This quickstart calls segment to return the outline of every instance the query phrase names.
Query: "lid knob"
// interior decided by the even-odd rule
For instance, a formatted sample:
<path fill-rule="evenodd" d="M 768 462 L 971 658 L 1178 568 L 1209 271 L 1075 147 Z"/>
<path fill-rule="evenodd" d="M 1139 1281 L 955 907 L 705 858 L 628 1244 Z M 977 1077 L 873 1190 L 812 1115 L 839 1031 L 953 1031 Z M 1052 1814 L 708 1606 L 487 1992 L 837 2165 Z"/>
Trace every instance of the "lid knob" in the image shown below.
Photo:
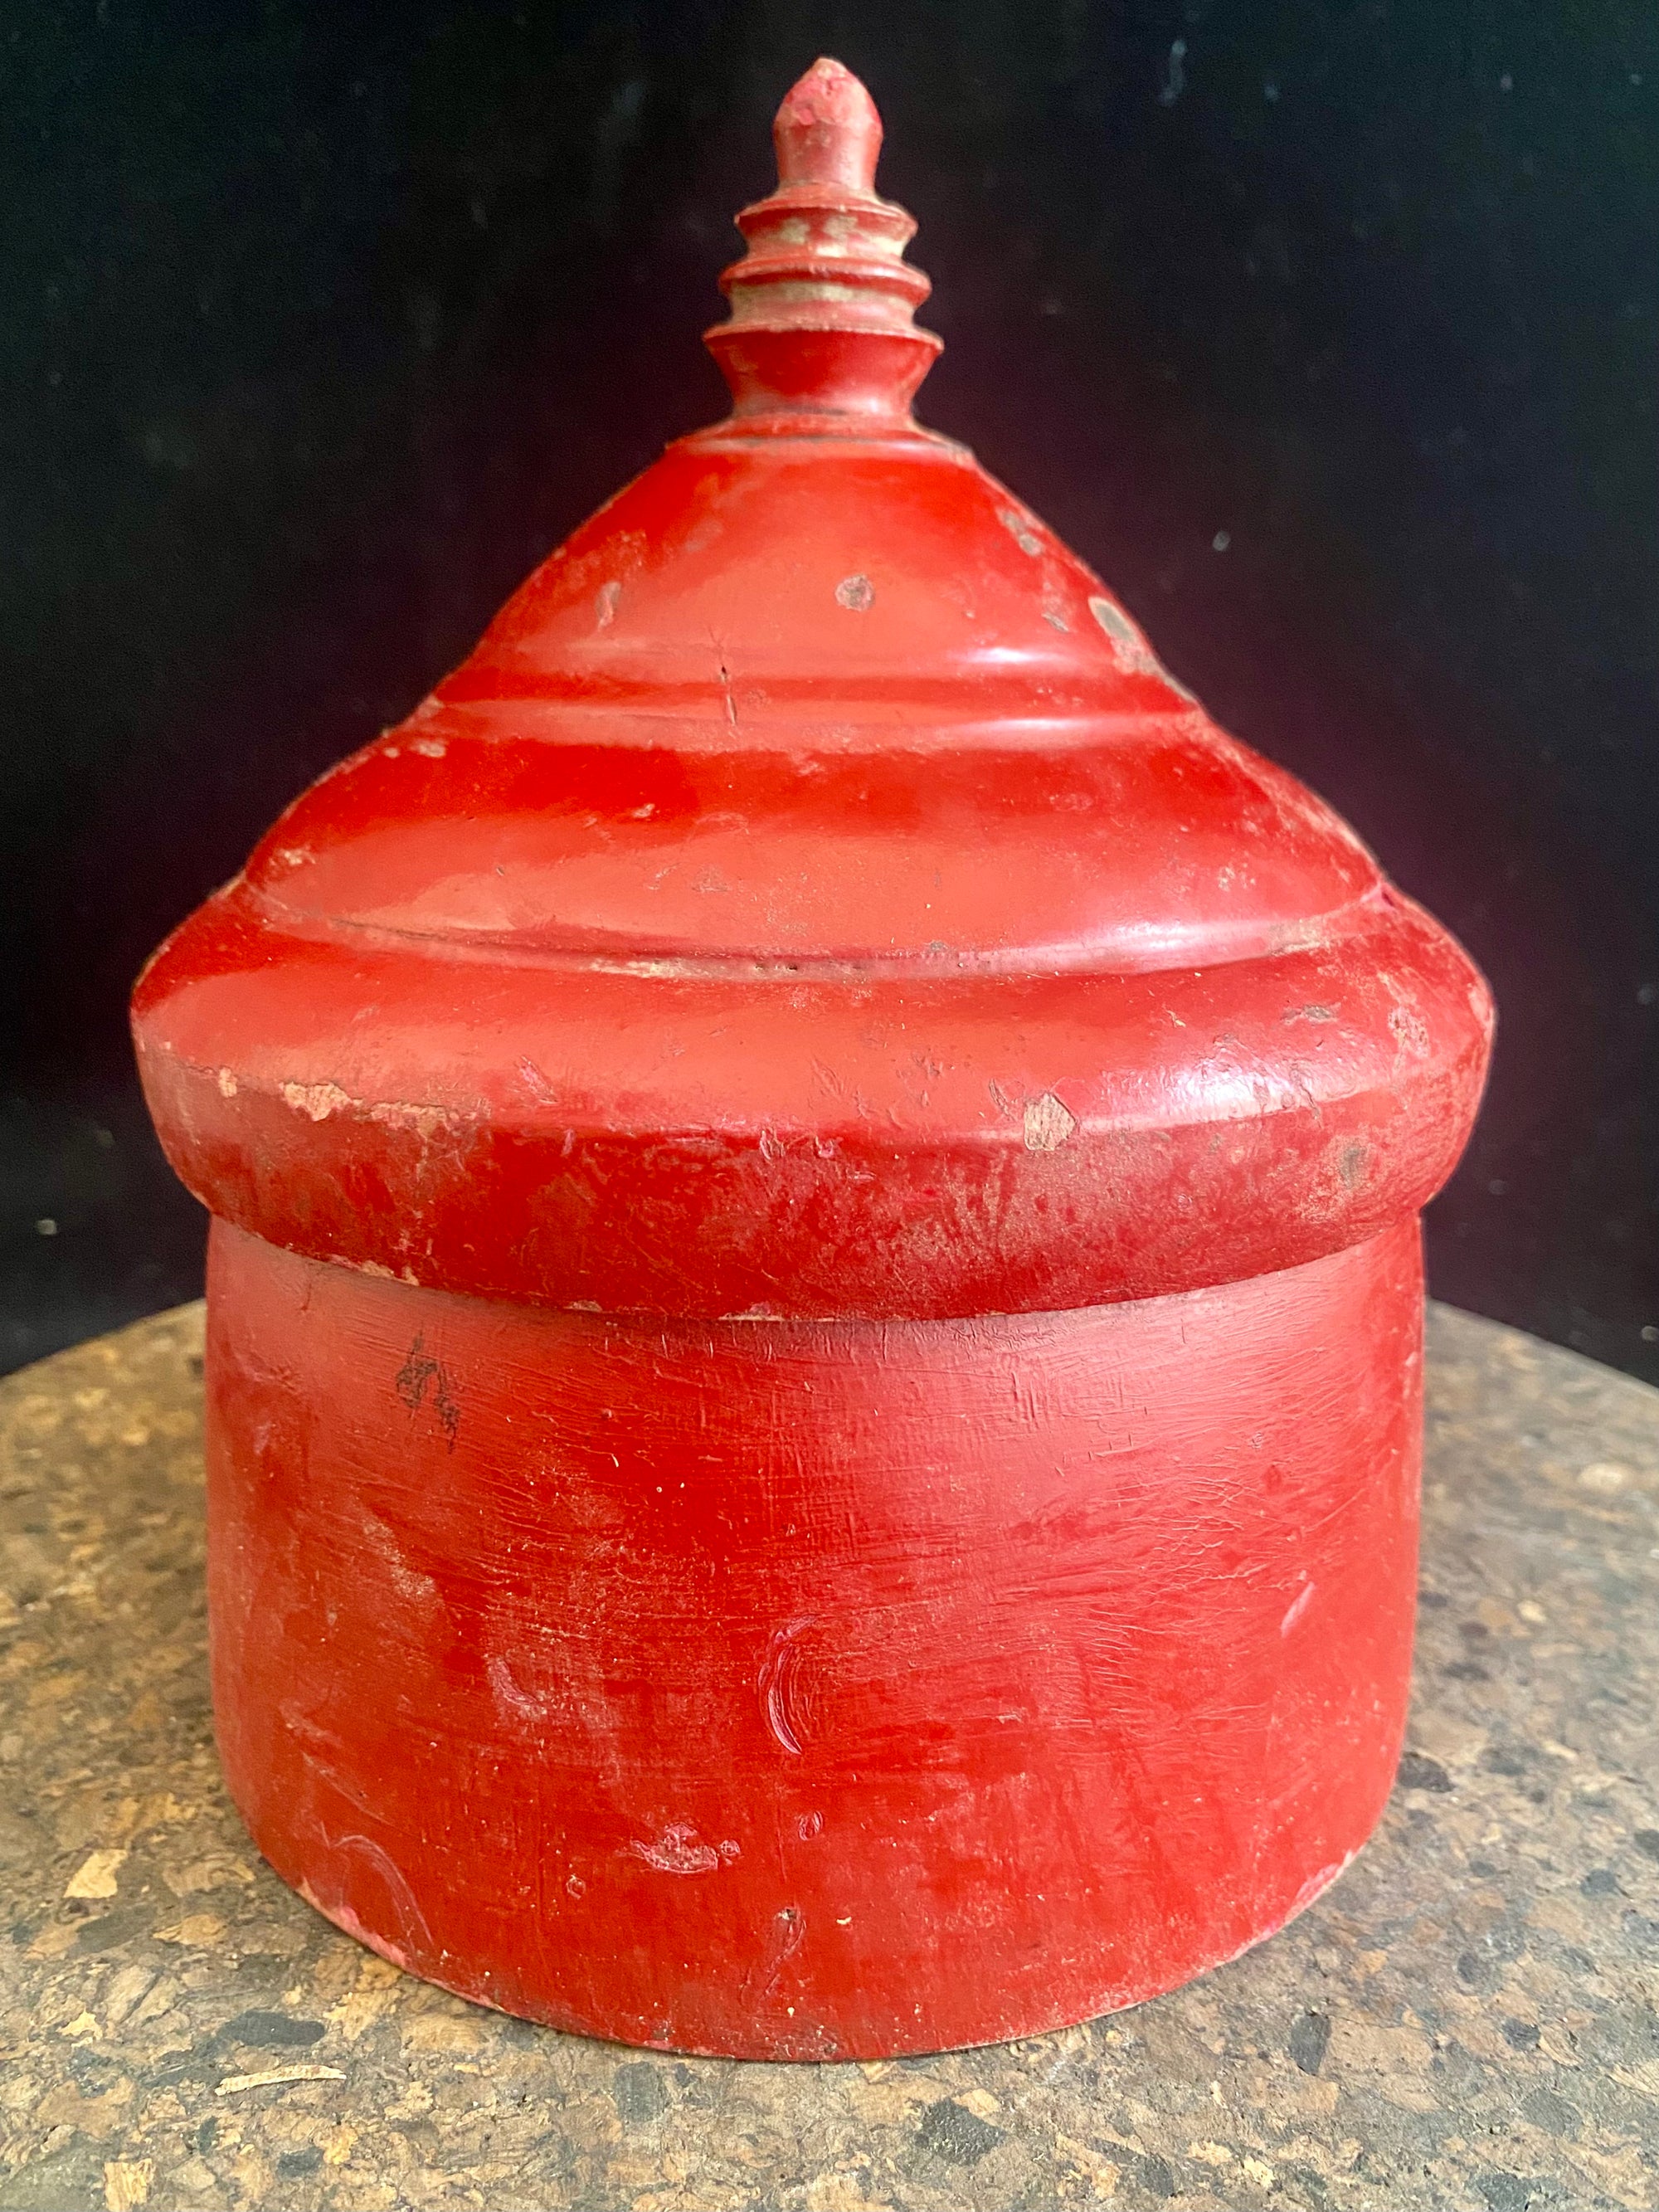
<path fill-rule="evenodd" d="M 938 337 L 915 326 L 913 313 L 932 289 L 926 276 L 902 259 L 916 225 L 907 211 L 874 193 L 875 167 L 883 134 L 879 114 L 864 85 L 838 61 L 822 58 L 794 85 L 779 108 L 773 131 L 779 169 L 779 189 L 737 216 L 749 251 L 720 280 L 731 305 L 731 319 L 705 336 L 733 394 L 733 417 L 755 429 L 834 432 L 908 425 L 913 395 L 942 346 Z"/>
<path fill-rule="evenodd" d="M 836 59 L 821 57 L 792 88 L 778 109 L 773 131 L 781 186 L 807 183 L 843 186 L 860 195 L 872 198 L 877 161 L 884 134 L 879 113 L 863 82 Z"/>

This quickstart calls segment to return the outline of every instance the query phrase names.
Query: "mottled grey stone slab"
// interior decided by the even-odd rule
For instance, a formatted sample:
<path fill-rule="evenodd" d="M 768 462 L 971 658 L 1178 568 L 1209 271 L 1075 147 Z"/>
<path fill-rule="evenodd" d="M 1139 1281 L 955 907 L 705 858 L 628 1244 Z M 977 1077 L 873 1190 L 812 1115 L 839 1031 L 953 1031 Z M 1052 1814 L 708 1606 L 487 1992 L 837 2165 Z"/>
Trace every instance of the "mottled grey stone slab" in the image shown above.
<path fill-rule="evenodd" d="M 64 1354 L 0 1384 L 0 2209 L 308 2207 L 490 2207 L 490 2212 L 1004 2211 L 1112 2200 L 1122 2207 L 1651 2208 L 1659 2203 L 1659 1805 L 1653 1782 L 1659 1654 L 1659 1392 L 1494 1325 L 1442 1310 L 1433 1316 L 1421 1641 L 1412 1746 L 1384 1827 L 1342 1882 L 1272 1943 L 1175 1996 L 1070 2033 L 952 2057 L 817 2068 L 674 2060 L 561 2036 L 481 2011 L 403 1976 L 331 1929 L 263 1867 L 222 1794 L 211 1743 L 203 1641 L 198 1309 L 185 1309 Z"/>

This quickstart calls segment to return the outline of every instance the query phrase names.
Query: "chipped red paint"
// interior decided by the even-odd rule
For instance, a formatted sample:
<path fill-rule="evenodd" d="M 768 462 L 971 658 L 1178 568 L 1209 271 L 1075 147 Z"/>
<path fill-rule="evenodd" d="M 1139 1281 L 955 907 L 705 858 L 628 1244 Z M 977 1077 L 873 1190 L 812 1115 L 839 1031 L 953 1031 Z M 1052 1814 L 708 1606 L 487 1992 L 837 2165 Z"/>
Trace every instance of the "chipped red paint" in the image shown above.
<path fill-rule="evenodd" d="M 862 86 L 821 62 L 779 114 L 780 191 L 744 215 L 729 321 L 709 335 L 735 398 L 726 422 L 679 441 L 542 567 L 431 700 L 298 799 L 238 878 L 162 947 L 134 997 L 145 1086 L 169 1158 L 214 1215 L 209 1370 L 215 1696 L 227 1772 L 261 1848 L 325 1912 L 416 1972 L 538 2019 L 647 2045 L 771 2057 L 876 2056 L 1022 2033 L 1143 1998 L 1261 1939 L 1334 1877 L 1376 1821 L 1398 1755 L 1409 1662 L 1419 1438 L 1417 1214 L 1457 1159 L 1485 1078 L 1491 1006 L 1468 960 L 1309 792 L 1214 728 L 1097 579 L 963 449 L 915 426 L 908 401 L 939 345 L 912 320 L 927 284 L 901 257 L 913 224 L 872 191 L 879 124 Z"/>

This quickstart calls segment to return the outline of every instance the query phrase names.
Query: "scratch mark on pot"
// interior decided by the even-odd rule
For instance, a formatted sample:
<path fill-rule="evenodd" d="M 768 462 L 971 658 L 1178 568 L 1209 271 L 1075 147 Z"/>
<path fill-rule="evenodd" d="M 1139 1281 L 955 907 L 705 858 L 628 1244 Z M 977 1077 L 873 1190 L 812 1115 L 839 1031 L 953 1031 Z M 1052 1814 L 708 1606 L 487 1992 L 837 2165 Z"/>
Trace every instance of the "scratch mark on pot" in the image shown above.
<path fill-rule="evenodd" d="M 398 1932 L 407 1951 L 429 1951 L 434 1948 L 430 1928 L 405 1875 L 381 1844 L 360 1832 L 334 1837 L 323 1828 L 322 1839 L 331 1850 L 357 1856 L 378 1874 L 389 1896 L 398 1921 Z M 392 1953 L 392 1947 L 370 1936 L 374 1948 Z M 342 1908 L 337 1908 L 329 1915 L 345 1923 Z"/>
<path fill-rule="evenodd" d="M 1310 1580 L 1298 1593 L 1284 1614 L 1280 1625 L 1280 1636 L 1287 1636 L 1304 1615 L 1312 1601 L 1316 1584 Z"/>
<path fill-rule="evenodd" d="M 1074 1134 L 1079 1125 L 1076 1118 L 1052 1092 L 1046 1092 L 1036 1099 L 1027 1103 L 1024 1110 L 1024 1140 L 1026 1150 L 1033 1152 L 1048 1152 L 1058 1149 Z"/>
<path fill-rule="evenodd" d="M 365 1784 L 360 1778 L 343 1739 L 294 1699 L 285 1699 L 277 1705 L 279 1716 L 299 1747 L 301 1756 L 311 1776 L 371 1822 L 375 1819 L 375 1808 Z"/>
<path fill-rule="evenodd" d="M 596 629 L 602 630 L 609 627 L 615 619 L 622 592 L 621 581 L 613 580 L 601 586 L 596 599 Z"/>
<path fill-rule="evenodd" d="M 798 1674 L 799 1661 L 798 1638 L 812 1623 L 813 1616 L 803 1616 L 775 1631 L 757 1680 L 763 1712 L 774 1738 L 786 1753 L 799 1756 L 803 1749 L 801 1732 L 804 1726 Z"/>
<path fill-rule="evenodd" d="M 770 1967 L 760 1992 L 763 1998 L 772 1993 L 787 1963 L 800 1948 L 805 1935 L 805 1917 L 802 1909 L 795 1905 L 785 1905 L 777 1912 L 769 1947 L 771 1955 Z"/>

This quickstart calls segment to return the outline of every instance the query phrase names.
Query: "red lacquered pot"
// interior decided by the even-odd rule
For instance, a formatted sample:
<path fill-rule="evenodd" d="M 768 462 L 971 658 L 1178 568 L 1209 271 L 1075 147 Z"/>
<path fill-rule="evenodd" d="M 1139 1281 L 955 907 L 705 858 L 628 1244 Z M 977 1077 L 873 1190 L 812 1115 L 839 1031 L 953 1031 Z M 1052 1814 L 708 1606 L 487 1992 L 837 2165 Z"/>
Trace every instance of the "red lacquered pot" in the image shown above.
<path fill-rule="evenodd" d="M 1378 1819 L 1400 1751 L 1413 1632 L 1423 1297 L 1417 1217 L 1465 1143 L 1489 1051 L 1490 1001 L 1469 961 L 1310 793 L 1214 728 L 1096 578 L 961 447 L 915 425 L 908 403 L 938 345 L 911 320 L 927 282 L 901 258 L 912 222 L 872 191 L 879 122 L 857 81 L 820 62 L 779 115 L 780 191 L 744 215 L 729 321 L 709 337 L 735 395 L 730 419 L 676 444 L 528 580 L 465 665 L 404 723 L 321 780 L 150 964 L 134 1002 L 146 1090 L 171 1161 L 212 1213 L 208 1369 L 213 1675 L 224 1767 L 259 1848 L 327 1916 L 416 1973 L 557 2026 L 659 2047 L 780 2058 L 884 2055 L 1023 2034 L 1147 1998 L 1267 1936 L 1339 1875 Z"/>

